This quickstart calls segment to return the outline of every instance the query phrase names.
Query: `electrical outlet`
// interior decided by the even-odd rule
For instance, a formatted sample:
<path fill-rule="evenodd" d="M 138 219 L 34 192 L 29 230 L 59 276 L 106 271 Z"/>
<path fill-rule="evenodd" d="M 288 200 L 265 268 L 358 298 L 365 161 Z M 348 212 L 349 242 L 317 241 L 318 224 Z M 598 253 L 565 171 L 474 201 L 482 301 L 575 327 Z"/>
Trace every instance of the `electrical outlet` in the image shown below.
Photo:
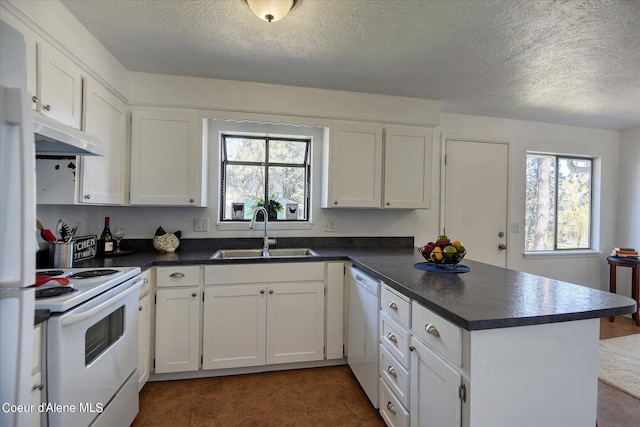
<path fill-rule="evenodd" d="M 194 218 L 194 231 L 197 232 L 208 232 L 209 230 L 209 219 L 207 218 Z"/>
<path fill-rule="evenodd" d="M 324 232 L 335 232 L 335 220 L 327 220 L 325 224 Z"/>

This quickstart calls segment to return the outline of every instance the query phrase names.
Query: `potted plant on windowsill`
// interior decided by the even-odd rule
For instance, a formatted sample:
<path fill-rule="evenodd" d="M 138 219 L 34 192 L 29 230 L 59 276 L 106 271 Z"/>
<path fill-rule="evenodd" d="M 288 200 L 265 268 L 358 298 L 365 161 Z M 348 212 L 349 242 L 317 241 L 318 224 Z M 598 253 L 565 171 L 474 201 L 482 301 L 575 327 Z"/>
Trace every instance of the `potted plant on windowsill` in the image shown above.
<path fill-rule="evenodd" d="M 268 213 L 268 220 L 277 220 L 277 214 L 283 210 L 283 206 L 277 199 L 279 195 L 278 193 L 271 195 L 268 200 L 266 204 L 265 203 L 264 198 L 254 197 L 250 199 L 255 203 L 251 209 L 251 213 L 255 212 L 255 209 L 260 206 L 265 207 Z M 257 221 L 264 221 L 263 214 L 262 212 L 259 212 L 256 218 Z"/>

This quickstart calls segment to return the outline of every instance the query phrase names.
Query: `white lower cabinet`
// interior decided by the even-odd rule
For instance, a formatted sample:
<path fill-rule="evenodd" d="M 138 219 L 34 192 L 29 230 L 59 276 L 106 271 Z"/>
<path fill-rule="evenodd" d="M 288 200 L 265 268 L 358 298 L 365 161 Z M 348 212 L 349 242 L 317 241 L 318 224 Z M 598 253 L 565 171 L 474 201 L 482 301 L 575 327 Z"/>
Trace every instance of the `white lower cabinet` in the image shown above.
<path fill-rule="evenodd" d="M 291 264 L 288 271 L 277 265 L 244 265 L 206 266 L 205 279 L 202 346 L 203 350 L 203 369 L 233 368 L 271 364 L 315 361 L 324 359 L 325 325 L 325 300 L 324 265 L 320 263 L 312 263 L 305 268 L 303 264 Z M 227 283 L 237 280 L 248 280 L 247 271 L 256 270 L 252 280 L 260 279 L 262 283 Z M 299 269 L 305 269 L 308 281 L 294 280 Z"/>
<path fill-rule="evenodd" d="M 154 315 L 153 314 L 153 301 L 155 289 L 154 267 L 141 273 L 144 283 L 140 290 L 139 304 L 138 327 L 138 387 L 140 391 L 149 378 L 152 364 L 152 332 Z"/>
<path fill-rule="evenodd" d="M 461 426 L 461 393 L 462 375 L 450 366 L 432 351 L 412 336 L 411 341 L 412 350 L 411 355 L 411 389 L 410 393 L 411 423 L 411 427 L 424 426 Z"/>
<path fill-rule="evenodd" d="M 203 336 L 203 369 L 216 369 L 264 365 L 266 358 L 265 352 L 266 332 L 265 324 L 266 316 L 266 291 L 264 285 L 234 285 L 228 286 L 223 285 L 212 287 L 206 287 L 204 293 Z"/>
<path fill-rule="evenodd" d="M 174 267 L 158 267 L 156 272 L 157 276 L 156 306 L 155 367 L 155 373 L 166 373 L 198 370 L 200 362 L 200 336 L 202 289 L 199 266 L 176 266 Z"/>

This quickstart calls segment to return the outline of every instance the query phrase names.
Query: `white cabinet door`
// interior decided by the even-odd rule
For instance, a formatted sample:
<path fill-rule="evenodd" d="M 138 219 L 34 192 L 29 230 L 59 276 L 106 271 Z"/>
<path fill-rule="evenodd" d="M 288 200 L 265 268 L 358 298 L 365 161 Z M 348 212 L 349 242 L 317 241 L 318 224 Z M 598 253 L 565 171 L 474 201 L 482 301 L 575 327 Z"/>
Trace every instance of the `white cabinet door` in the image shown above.
<path fill-rule="evenodd" d="M 401 208 L 424 209 L 430 207 L 431 197 L 432 135 L 431 129 L 411 126 L 386 126 L 385 131 L 384 185 L 384 208 Z"/>
<path fill-rule="evenodd" d="M 157 289 L 156 320 L 155 373 L 161 373 L 188 371 L 195 371 L 199 368 L 200 315 L 200 287 L 187 287 L 178 289 Z"/>
<path fill-rule="evenodd" d="M 233 368 L 238 367 L 265 365 L 266 315 L 266 285 L 220 285 L 205 288 L 203 323 L 203 369 Z"/>
<path fill-rule="evenodd" d="M 38 95 L 38 103 L 37 110 L 43 114 L 76 129 L 80 129 L 82 110 L 82 71 L 72 60 L 53 47 L 43 42 L 38 44 L 39 59 L 38 66 L 38 76 L 40 83 L 40 91 Z"/>
<path fill-rule="evenodd" d="M 462 383 L 462 375 L 447 364 L 419 341 L 412 337 L 411 368 L 410 417 L 411 427 L 426 426 L 446 426 L 455 427 L 461 425 L 461 401 L 459 395 L 459 389 Z"/>
<path fill-rule="evenodd" d="M 138 379 L 138 387 L 140 391 L 147 381 L 149 377 L 150 369 L 149 361 L 151 338 L 151 293 L 148 293 L 139 300 L 138 329 Z"/>
<path fill-rule="evenodd" d="M 324 330 L 325 324 L 324 301 L 324 282 L 309 282 L 307 283 L 292 283 L 272 284 L 268 285 L 267 306 L 267 364 L 285 363 L 320 360 L 324 359 Z"/>
<path fill-rule="evenodd" d="M 131 182 L 130 205 L 139 205 L 206 206 L 204 194 L 206 174 L 203 168 L 203 146 L 198 112 L 179 110 L 147 111 L 137 110 L 132 112 L 131 159 Z"/>
<path fill-rule="evenodd" d="M 381 207 L 382 195 L 383 127 L 379 125 L 362 123 L 346 123 L 334 123 L 329 146 L 329 162 L 328 181 L 325 185 L 330 186 L 325 193 L 324 207 Z"/>
<path fill-rule="evenodd" d="M 126 203 L 127 162 L 126 149 L 126 112 L 124 103 L 103 86 L 93 79 L 87 79 L 87 85 L 85 118 L 85 132 L 99 139 L 106 147 L 108 151 L 105 157 L 87 156 L 81 156 L 80 181 L 80 195 L 78 199 L 79 203 L 88 204 L 101 204 L 122 205 Z"/>

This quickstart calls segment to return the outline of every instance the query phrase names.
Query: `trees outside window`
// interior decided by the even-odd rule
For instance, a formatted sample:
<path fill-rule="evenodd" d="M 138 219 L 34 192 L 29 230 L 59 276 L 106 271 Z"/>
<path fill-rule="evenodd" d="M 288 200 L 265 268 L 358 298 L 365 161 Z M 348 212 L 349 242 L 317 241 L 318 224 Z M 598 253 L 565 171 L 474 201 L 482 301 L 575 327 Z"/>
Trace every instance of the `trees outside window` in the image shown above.
<path fill-rule="evenodd" d="M 289 220 L 308 221 L 311 168 L 311 138 L 296 138 L 226 134 L 221 136 L 221 169 L 222 173 L 221 188 L 221 204 L 220 217 L 221 221 L 250 221 L 256 206 L 263 206 L 268 210 L 269 220 Z"/>
<path fill-rule="evenodd" d="M 593 160 L 588 158 L 543 154 L 528 154 L 526 168 L 525 244 L 525 251 L 542 251 L 572 249 L 591 249 L 592 188 Z"/>

